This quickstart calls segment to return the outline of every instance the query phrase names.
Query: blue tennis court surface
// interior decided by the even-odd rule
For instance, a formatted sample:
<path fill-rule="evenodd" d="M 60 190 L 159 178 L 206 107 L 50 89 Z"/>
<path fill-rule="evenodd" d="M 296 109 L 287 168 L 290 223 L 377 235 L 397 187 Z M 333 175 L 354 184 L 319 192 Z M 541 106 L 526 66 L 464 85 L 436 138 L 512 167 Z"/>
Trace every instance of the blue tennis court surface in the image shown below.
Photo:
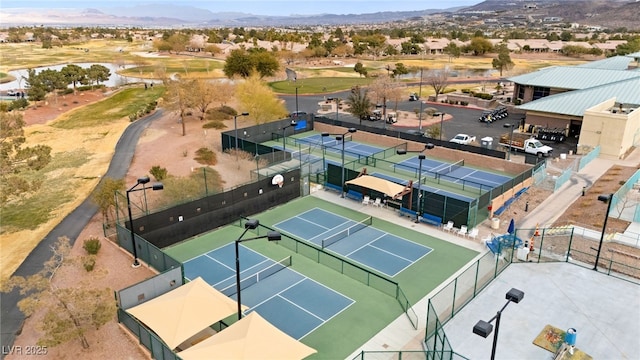
<path fill-rule="evenodd" d="M 488 187 L 492 189 L 503 184 L 511 179 L 510 177 L 462 166 L 454 168 L 451 172 L 444 173 L 440 176 L 448 181 L 455 183 L 463 183 L 467 186 L 478 188 L 484 187 Z M 446 171 L 452 164 L 438 161 L 426 158 L 422 160 L 422 167 L 423 173 L 440 173 Z M 420 164 L 418 157 L 412 157 L 393 166 L 406 169 L 417 174 Z"/>
<path fill-rule="evenodd" d="M 247 312 L 256 311 L 272 324 L 290 336 L 299 340 L 350 306 L 355 301 L 303 275 L 240 244 L 239 249 L 242 303 L 250 308 Z M 236 299 L 235 243 L 231 243 L 189 260 L 184 263 L 185 278 L 189 280 L 200 276 L 209 284 L 226 295 Z"/>
<path fill-rule="evenodd" d="M 337 140 L 333 137 L 323 137 L 317 134 L 297 139 L 295 140 L 303 144 L 316 145 L 324 145 L 327 152 L 331 152 L 342 155 L 342 141 Z M 364 144 L 353 141 L 345 141 L 344 146 L 345 152 L 345 156 L 357 157 L 364 156 L 370 156 L 385 150 L 385 149 L 374 146 Z"/>
<path fill-rule="evenodd" d="M 370 226 L 361 225 L 357 222 L 331 213 L 318 208 L 314 208 L 275 225 L 276 228 L 329 250 L 354 260 L 366 266 L 391 277 L 395 276 L 414 263 L 430 253 L 433 249 L 400 237 L 393 235 Z M 322 245 L 330 239 L 333 243 Z"/>
<path fill-rule="evenodd" d="M 453 198 L 467 202 L 471 202 L 475 200 L 475 199 L 463 195 L 442 190 L 443 189 L 434 188 L 424 184 L 421 184 L 419 189 L 433 193 L 444 195 L 448 197 Z M 377 177 L 393 182 L 403 185 L 407 185 L 409 181 L 384 174 L 374 172 L 370 175 Z M 417 187 L 416 183 L 413 185 Z"/>

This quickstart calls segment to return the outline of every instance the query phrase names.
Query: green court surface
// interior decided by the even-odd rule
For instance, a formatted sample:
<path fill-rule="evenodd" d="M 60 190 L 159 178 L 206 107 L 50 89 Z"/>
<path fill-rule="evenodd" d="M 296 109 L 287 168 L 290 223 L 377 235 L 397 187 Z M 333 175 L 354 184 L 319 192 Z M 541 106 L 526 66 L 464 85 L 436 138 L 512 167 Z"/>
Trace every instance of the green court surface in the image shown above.
<path fill-rule="evenodd" d="M 293 257 L 292 269 L 339 292 L 349 298 L 355 300 L 355 303 L 302 339 L 303 343 L 316 349 L 318 353 L 308 358 L 313 359 L 344 359 L 400 315 L 409 321 L 395 297 L 373 288 L 305 256 L 292 251 L 277 242 L 268 242 L 266 239 L 242 243 L 246 246 L 274 260 L 281 259 L 289 255 Z M 429 255 L 419 260 L 397 275 L 392 280 L 398 283 L 412 305 L 416 303 L 476 256 L 478 252 L 393 224 L 395 214 L 390 212 L 390 221 L 374 218 L 372 226 L 383 231 L 426 246 L 434 250 Z M 356 221 L 364 219 L 367 215 L 311 196 L 306 196 L 252 217 L 260 220 L 260 224 L 268 227 L 314 208 L 319 208 Z M 167 254 L 182 262 L 234 241 L 242 234 L 243 229 L 239 220 L 236 224 L 224 227 L 164 249 Z M 423 321 L 426 309 L 413 309 Z M 259 235 L 266 235 L 266 229 L 261 229 Z M 247 233 L 246 238 L 257 234 Z M 340 241 L 349 241 L 348 237 Z"/>

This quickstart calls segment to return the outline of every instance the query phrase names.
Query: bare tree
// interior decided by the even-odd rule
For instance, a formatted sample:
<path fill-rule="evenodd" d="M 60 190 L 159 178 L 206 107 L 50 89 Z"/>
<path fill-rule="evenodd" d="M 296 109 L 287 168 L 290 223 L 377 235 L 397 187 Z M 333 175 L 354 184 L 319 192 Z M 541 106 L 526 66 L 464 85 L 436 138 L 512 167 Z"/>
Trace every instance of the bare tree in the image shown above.
<path fill-rule="evenodd" d="M 450 73 L 449 68 L 445 68 L 441 70 L 430 70 L 425 78 L 426 83 L 430 85 L 434 89 L 436 100 L 438 95 L 444 92 L 444 91 L 448 85 L 448 80 Z"/>
<path fill-rule="evenodd" d="M 3 285 L 2 291 L 11 291 L 16 287 L 25 297 L 17 303 L 19 308 L 26 316 L 30 316 L 43 308 L 45 314 L 40 325 L 43 335 L 38 341 L 38 345 L 52 347 L 62 344 L 73 339 L 79 339 L 83 348 L 87 349 L 90 345 L 85 335 L 88 331 L 99 328 L 114 318 L 116 309 L 111 289 L 100 289 L 91 287 L 89 283 L 76 283 L 72 286 L 66 287 L 59 287 L 54 280 L 55 275 L 65 266 L 72 265 L 78 266 L 77 262 L 69 257 L 71 247 L 69 239 L 62 236 L 51 248 L 52 256 L 44 265 L 43 269 L 38 273 L 27 277 L 13 276 Z M 84 262 L 85 268 L 89 272 L 88 262 Z"/>
<path fill-rule="evenodd" d="M 166 109 L 179 112 L 179 116 L 182 127 L 182 135 L 186 136 L 185 117 L 188 110 L 191 106 L 192 95 L 190 86 L 191 82 L 179 78 L 174 80 L 168 80 L 165 84 L 167 87 L 166 95 L 164 99 L 165 101 L 163 105 Z"/>

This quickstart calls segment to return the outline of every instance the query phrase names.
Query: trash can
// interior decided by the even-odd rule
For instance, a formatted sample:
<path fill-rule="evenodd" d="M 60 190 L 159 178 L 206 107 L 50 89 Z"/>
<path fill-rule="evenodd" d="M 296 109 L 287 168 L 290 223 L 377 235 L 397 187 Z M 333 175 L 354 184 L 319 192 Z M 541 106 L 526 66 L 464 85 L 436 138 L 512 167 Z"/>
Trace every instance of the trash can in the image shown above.
<path fill-rule="evenodd" d="M 499 229 L 500 225 L 500 221 L 499 218 L 492 218 L 491 221 L 491 228 L 494 229 Z"/>
<path fill-rule="evenodd" d="M 577 330 L 574 328 L 569 328 L 566 333 L 565 337 L 565 341 L 567 344 L 571 346 L 575 346 L 576 342 L 577 334 Z"/>
<path fill-rule="evenodd" d="M 486 148 L 491 149 L 492 147 L 493 138 L 491 137 L 485 137 L 481 139 L 481 146 L 482 148 Z"/>

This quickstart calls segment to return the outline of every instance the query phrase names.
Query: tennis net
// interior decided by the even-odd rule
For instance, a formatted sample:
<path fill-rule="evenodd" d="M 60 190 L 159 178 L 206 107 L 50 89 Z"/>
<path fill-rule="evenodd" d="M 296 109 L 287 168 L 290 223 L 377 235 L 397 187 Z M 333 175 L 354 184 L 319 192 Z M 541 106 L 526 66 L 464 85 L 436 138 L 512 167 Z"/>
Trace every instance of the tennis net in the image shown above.
<path fill-rule="evenodd" d="M 333 138 L 326 139 L 314 137 L 308 137 L 304 138 L 297 138 L 293 141 L 304 144 L 311 145 L 322 145 L 325 147 L 333 147 L 341 144 L 341 140 L 337 140 Z M 345 136 L 345 142 L 353 141 L 351 136 Z"/>
<path fill-rule="evenodd" d="M 268 267 L 256 273 L 250 275 L 240 280 L 240 289 L 242 290 L 257 283 L 282 270 L 292 265 L 292 260 L 291 255 L 285 258 L 268 266 Z M 237 284 L 235 284 L 225 288 L 220 291 L 227 296 L 231 297 L 237 293 Z"/>
<path fill-rule="evenodd" d="M 449 165 L 444 168 L 436 170 L 437 175 L 443 175 L 448 174 L 464 166 L 464 159 L 461 160 Z"/>
<path fill-rule="evenodd" d="M 371 225 L 372 225 L 372 217 L 367 217 L 367 218 L 351 226 L 350 227 L 328 237 L 322 240 L 322 248 L 328 247 L 338 241 L 352 235 L 357 232 Z"/>

